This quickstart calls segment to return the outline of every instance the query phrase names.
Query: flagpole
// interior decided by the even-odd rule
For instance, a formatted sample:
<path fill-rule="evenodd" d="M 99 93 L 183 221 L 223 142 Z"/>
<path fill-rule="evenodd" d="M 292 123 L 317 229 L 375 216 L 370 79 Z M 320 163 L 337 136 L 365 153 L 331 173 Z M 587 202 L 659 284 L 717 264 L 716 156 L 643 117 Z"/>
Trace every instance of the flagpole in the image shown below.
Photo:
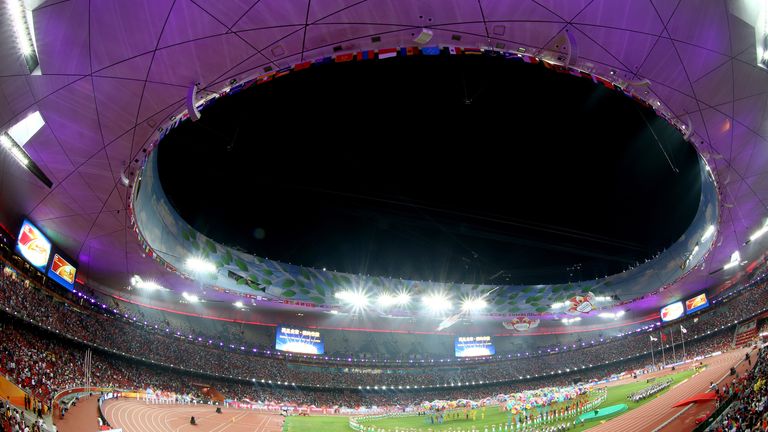
<path fill-rule="evenodd" d="M 673 336 L 673 332 L 671 329 L 670 334 L 672 345 L 674 362 L 676 363 L 677 362 L 675 348 L 675 344 Z"/>
<path fill-rule="evenodd" d="M 660 329 L 660 340 L 663 358 L 663 365 L 662 370 L 666 365 L 666 361 L 664 347 L 664 338 Z"/>
<path fill-rule="evenodd" d="M 685 361 L 686 354 L 685 350 L 684 339 L 684 335 L 683 328 L 681 325 L 681 337 L 683 349 L 683 361 Z"/>
<path fill-rule="evenodd" d="M 651 335 L 650 340 L 650 342 L 649 340 L 651 346 L 652 362 L 653 366 L 654 364 L 654 370 L 656 367 L 654 356 L 654 352 L 653 343 L 652 345 L 653 339 Z"/>

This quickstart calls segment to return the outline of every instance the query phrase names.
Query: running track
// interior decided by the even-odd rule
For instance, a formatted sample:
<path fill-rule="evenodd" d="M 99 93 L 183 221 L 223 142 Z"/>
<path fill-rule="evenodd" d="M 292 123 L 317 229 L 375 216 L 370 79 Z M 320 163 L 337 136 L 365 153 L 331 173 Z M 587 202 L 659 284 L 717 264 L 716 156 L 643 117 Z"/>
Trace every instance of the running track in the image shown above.
<path fill-rule="evenodd" d="M 281 432 L 283 420 L 279 415 L 244 410 L 224 409 L 222 414 L 216 414 L 212 406 L 168 405 L 149 405 L 135 400 L 121 399 L 108 401 L 104 404 L 104 414 L 113 427 L 120 428 L 127 432 Z M 707 391 L 711 381 L 717 382 L 728 374 L 730 368 L 744 358 L 745 349 L 738 349 L 704 361 L 708 366 L 705 370 L 640 407 L 591 429 L 590 432 L 650 432 L 682 409 L 672 407 L 676 402 L 699 393 Z M 199 425 L 191 426 L 188 419 L 194 415 Z"/>
<path fill-rule="evenodd" d="M 105 416 L 112 427 L 121 428 L 126 432 L 277 432 L 281 432 L 283 419 L 280 415 L 254 411 L 239 410 L 223 408 L 223 414 L 216 414 L 214 407 L 207 405 L 150 405 L 131 399 L 107 400 L 103 407 Z M 191 415 L 196 418 L 197 426 L 192 426 L 189 422 Z"/>
<path fill-rule="evenodd" d="M 705 370 L 638 408 L 593 428 L 589 429 L 590 432 L 642 432 L 651 431 L 684 408 L 675 408 L 671 406 L 679 401 L 697 394 L 707 391 L 710 382 L 717 382 L 729 373 L 730 368 L 743 358 L 748 349 L 739 349 L 703 361 L 708 366 Z"/>

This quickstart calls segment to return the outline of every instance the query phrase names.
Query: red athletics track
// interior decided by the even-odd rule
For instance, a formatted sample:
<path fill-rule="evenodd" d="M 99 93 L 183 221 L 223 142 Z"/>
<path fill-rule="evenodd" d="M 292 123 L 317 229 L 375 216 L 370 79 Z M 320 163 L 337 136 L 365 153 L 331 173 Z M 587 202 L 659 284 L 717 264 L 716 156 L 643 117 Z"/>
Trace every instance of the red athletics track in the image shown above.
<path fill-rule="evenodd" d="M 282 432 L 283 417 L 276 414 L 253 411 L 222 408 L 223 414 L 215 414 L 215 407 L 208 405 L 153 405 L 131 399 L 107 400 L 103 406 L 104 414 L 110 424 L 114 428 L 121 428 L 126 432 L 278 432 Z M 189 423 L 191 415 L 195 417 L 197 425 L 193 426 Z"/>
<path fill-rule="evenodd" d="M 708 368 L 684 382 L 679 384 L 651 401 L 625 414 L 619 416 L 589 430 L 591 432 L 651 432 L 684 408 L 673 408 L 672 406 L 679 401 L 699 393 L 707 392 L 710 382 L 717 382 L 729 373 L 730 367 L 742 360 L 748 349 L 739 349 L 718 356 L 702 360 Z"/>

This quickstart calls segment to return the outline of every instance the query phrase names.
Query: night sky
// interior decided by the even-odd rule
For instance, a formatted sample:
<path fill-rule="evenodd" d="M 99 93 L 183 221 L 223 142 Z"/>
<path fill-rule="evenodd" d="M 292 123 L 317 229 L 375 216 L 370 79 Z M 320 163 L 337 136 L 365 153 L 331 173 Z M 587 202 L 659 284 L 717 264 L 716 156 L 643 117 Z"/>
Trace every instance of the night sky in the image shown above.
<path fill-rule="evenodd" d="M 615 273 L 655 255 L 676 240 L 690 224 L 699 204 L 700 182 L 696 152 L 675 129 L 627 97 L 586 80 L 535 66 L 481 55 L 401 58 L 314 66 L 216 101 L 197 123 L 184 122 L 159 144 L 159 166 L 163 188 L 180 215 L 199 231 L 221 242 L 270 259 L 339 271 L 417 279 L 475 283 L 553 283 L 589 279 Z"/>

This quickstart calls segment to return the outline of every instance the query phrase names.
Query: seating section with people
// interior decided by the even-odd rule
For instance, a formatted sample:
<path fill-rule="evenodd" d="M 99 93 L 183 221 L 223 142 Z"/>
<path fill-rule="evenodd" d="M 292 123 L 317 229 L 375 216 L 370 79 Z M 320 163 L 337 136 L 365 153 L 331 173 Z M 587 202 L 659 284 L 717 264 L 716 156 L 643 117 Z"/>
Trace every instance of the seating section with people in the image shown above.
<path fill-rule="evenodd" d="M 757 354 L 754 368 L 748 371 L 742 376 L 737 379 L 721 393 L 723 398 L 735 395 L 734 399 L 731 403 L 708 430 L 719 432 L 742 431 L 768 431 L 768 387 L 765 383 L 768 379 L 768 347 L 761 349 Z"/>
<path fill-rule="evenodd" d="M 321 367 L 315 362 L 260 356 L 213 346 L 136 323 L 80 297 L 50 291 L 31 282 L 16 271 L 5 271 L 0 274 L 0 312 L 3 336 L 0 341 L 0 372 L 24 388 L 49 411 L 52 397 L 57 391 L 83 383 L 82 357 L 86 348 L 94 348 L 92 375 L 94 384 L 105 387 L 143 389 L 149 387 L 202 397 L 188 382 L 208 382 L 229 398 L 331 406 L 399 405 L 431 399 L 482 396 L 537 387 L 568 384 L 575 375 L 585 381 L 601 379 L 613 375 L 656 367 L 646 351 L 648 334 L 644 332 L 618 339 L 605 345 L 539 356 L 456 365 L 374 366 L 382 373 L 361 373 L 329 363 Z M 684 322 L 690 337 L 686 343 L 686 354 L 689 359 L 729 348 L 733 332 L 723 327 L 760 312 L 768 302 L 768 290 L 762 282 L 697 319 L 691 318 Z M 301 388 L 271 384 L 277 381 L 294 383 Z M 370 391 L 377 386 L 387 386 L 391 392 Z M 678 351 L 676 361 L 683 360 Z"/>

